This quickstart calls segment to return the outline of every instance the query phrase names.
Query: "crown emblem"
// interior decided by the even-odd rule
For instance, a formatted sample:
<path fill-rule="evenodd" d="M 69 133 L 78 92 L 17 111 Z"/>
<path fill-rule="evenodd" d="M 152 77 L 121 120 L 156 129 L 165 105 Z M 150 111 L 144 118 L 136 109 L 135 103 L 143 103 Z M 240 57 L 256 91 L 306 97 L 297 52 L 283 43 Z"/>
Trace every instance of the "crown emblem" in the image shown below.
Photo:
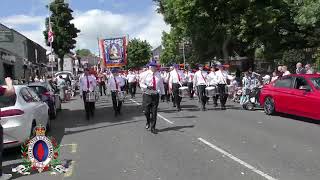
<path fill-rule="evenodd" d="M 40 125 L 35 128 L 35 132 L 36 136 L 45 136 L 46 130 L 46 128 L 44 126 Z"/>

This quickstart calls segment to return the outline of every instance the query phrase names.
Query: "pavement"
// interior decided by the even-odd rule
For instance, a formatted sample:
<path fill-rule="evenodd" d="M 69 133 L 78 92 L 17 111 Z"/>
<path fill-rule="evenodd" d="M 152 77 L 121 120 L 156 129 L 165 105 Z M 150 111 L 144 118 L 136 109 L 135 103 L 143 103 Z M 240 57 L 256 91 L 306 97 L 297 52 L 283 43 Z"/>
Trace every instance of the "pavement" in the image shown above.
<path fill-rule="evenodd" d="M 224 111 L 214 108 L 212 103 L 207 106 L 208 110 L 204 112 L 199 111 L 198 101 L 184 98 L 182 104 L 182 111 L 178 112 L 169 104 L 165 102 L 160 104 L 157 126 L 158 134 L 154 135 L 145 129 L 145 118 L 142 112 L 141 103 L 141 93 L 133 100 L 127 99 L 123 107 L 122 116 L 114 117 L 110 97 L 104 96 L 96 104 L 96 114 L 93 120 L 86 121 L 82 101 L 77 97 L 70 102 L 63 104 L 63 109 L 53 123 L 51 134 L 61 143 L 61 154 L 60 159 L 68 165 L 70 169 L 68 173 L 60 175 L 52 175 L 48 172 L 39 174 L 35 173 L 28 176 L 21 176 L 14 174 L 13 179 L 30 180 L 50 179 L 91 180 L 279 180 L 320 180 L 320 130 L 319 123 L 308 119 L 285 115 L 267 116 L 261 110 L 251 111 L 242 110 L 238 104 L 228 102 L 228 109 Z M 21 162 L 19 148 L 7 150 L 4 154 L 4 172 L 8 173 Z"/>

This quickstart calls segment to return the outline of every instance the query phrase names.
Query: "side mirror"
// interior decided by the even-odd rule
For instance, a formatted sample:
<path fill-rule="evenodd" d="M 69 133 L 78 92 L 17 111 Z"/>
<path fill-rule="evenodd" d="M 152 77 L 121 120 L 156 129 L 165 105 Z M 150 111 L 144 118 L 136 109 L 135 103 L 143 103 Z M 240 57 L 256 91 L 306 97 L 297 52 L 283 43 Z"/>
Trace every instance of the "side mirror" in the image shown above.
<path fill-rule="evenodd" d="M 311 92 L 311 88 L 308 86 L 300 86 L 299 90 L 303 90 L 307 92 Z"/>

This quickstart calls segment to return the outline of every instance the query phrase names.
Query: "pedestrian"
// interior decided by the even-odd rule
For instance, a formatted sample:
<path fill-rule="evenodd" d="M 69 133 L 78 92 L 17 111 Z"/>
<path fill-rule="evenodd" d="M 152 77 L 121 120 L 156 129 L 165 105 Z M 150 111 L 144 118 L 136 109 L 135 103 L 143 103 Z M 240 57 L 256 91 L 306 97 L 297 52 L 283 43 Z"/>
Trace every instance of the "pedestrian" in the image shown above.
<path fill-rule="evenodd" d="M 187 71 L 185 75 L 187 83 L 188 90 L 189 92 L 190 99 L 193 99 L 194 95 L 193 84 L 194 74 L 191 69 Z"/>
<path fill-rule="evenodd" d="M 305 74 L 306 72 L 306 71 L 303 67 L 302 63 L 298 62 L 296 65 L 296 74 Z"/>
<path fill-rule="evenodd" d="M 310 64 L 306 64 L 305 66 L 306 74 L 314 74 L 315 73 L 313 69 Z"/>
<path fill-rule="evenodd" d="M 277 76 L 277 72 L 275 70 L 272 75 L 271 82 L 277 81 L 276 80 L 280 77 Z"/>
<path fill-rule="evenodd" d="M 284 66 L 278 66 L 276 72 L 278 77 L 281 78 L 283 76 L 283 72 L 282 67 Z"/>
<path fill-rule="evenodd" d="M 93 117 L 94 117 L 95 105 L 95 90 L 97 85 L 96 78 L 92 75 L 90 75 L 88 67 L 84 69 L 84 74 L 80 79 L 80 95 L 83 99 L 84 104 L 86 113 L 86 119 L 89 120 L 90 120 L 90 116 Z"/>
<path fill-rule="evenodd" d="M 212 66 L 211 68 L 211 72 L 208 74 L 207 79 L 208 85 L 212 87 L 217 87 L 218 80 L 217 77 L 218 79 L 216 72 L 215 66 Z M 217 95 L 213 96 L 213 101 L 214 107 L 217 107 L 218 105 L 217 101 L 219 97 L 218 93 Z"/>
<path fill-rule="evenodd" d="M 282 66 L 282 71 L 283 75 L 281 76 L 286 76 L 291 74 L 290 71 L 287 70 L 287 66 Z"/>
<path fill-rule="evenodd" d="M 15 95 L 15 91 L 13 85 L 12 79 L 8 77 L 5 79 L 6 86 L 2 87 L 1 85 L 0 88 L 0 97 L 3 96 L 7 96 L 7 97 Z M 11 178 L 13 176 L 10 174 L 3 174 L 2 160 L 3 146 L 3 128 L 0 122 L 0 180 L 7 180 Z M 1 115 L 1 110 L 0 113 Z"/>
<path fill-rule="evenodd" d="M 175 63 L 174 68 L 170 73 L 169 85 L 169 89 L 171 90 L 173 97 L 173 107 L 177 107 L 177 110 L 180 111 L 181 111 L 181 103 L 182 97 L 179 96 L 179 88 L 182 87 L 183 82 L 185 81 L 185 77 L 183 72 L 178 69 L 180 65 L 176 64 Z"/>
<path fill-rule="evenodd" d="M 205 89 L 207 86 L 207 74 L 204 70 L 203 72 L 203 67 L 202 65 L 198 65 L 199 70 L 195 73 L 193 83 L 193 89 L 196 90 L 197 94 L 198 94 L 199 100 L 201 104 L 201 110 L 204 111 L 206 110 L 206 107 L 205 107 L 207 100 Z"/>
<path fill-rule="evenodd" d="M 125 86 L 125 81 L 119 74 L 119 70 L 118 68 L 114 68 L 111 70 L 112 74 L 112 75 L 109 80 L 108 85 L 109 90 L 110 88 L 113 105 L 114 113 L 115 117 L 119 115 L 121 115 L 122 99 L 123 95 L 122 87 Z"/>
<path fill-rule="evenodd" d="M 97 79 L 99 86 L 100 96 L 103 96 L 103 94 L 106 95 L 106 85 L 105 80 L 106 82 L 105 78 L 106 79 L 104 74 L 103 73 L 99 73 L 98 77 L 98 81 Z"/>
<path fill-rule="evenodd" d="M 141 80 L 140 85 L 142 87 L 145 89 L 145 96 L 143 99 L 143 107 L 146 109 L 144 110 L 147 122 L 146 125 L 146 129 L 150 129 L 151 133 L 155 134 L 157 133 L 156 128 L 157 114 L 159 102 L 160 95 L 164 95 L 164 91 L 163 80 L 160 74 L 157 70 L 157 65 L 154 61 L 149 64 L 149 70 L 145 72 L 145 73 Z"/>
<path fill-rule="evenodd" d="M 228 97 L 227 88 L 227 83 L 229 79 L 230 81 L 234 79 L 234 77 L 230 76 L 224 69 L 223 65 L 222 64 L 218 64 L 217 66 L 219 70 L 216 72 L 217 76 L 217 83 L 219 96 L 221 105 L 221 109 L 224 110 L 226 109 L 226 107 L 225 105 Z"/>
<path fill-rule="evenodd" d="M 59 75 L 57 79 L 57 86 L 59 90 L 60 99 L 63 101 L 67 100 L 66 99 L 65 90 L 66 92 L 67 86 L 65 79 L 60 75 Z"/>
<path fill-rule="evenodd" d="M 137 75 L 131 70 L 130 69 L 127 76 L 127 80 L 129 85 L 129 92 L 131 96 L 131 98 L 135 98 L 137 83 Z"/>

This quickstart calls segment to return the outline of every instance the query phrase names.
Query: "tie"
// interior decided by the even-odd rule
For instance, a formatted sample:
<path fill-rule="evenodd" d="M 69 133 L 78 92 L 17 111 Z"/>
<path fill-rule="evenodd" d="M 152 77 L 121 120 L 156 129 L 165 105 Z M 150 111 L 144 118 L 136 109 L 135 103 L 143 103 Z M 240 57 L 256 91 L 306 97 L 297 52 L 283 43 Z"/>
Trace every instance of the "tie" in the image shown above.
<path fill-rule="evenodd" d="M 155 75 L 153 75 L 153 79 L 152 82 L 153 86 L 153 90 L 156 90 L 156 80 Z"/>
<path fill-rule="evenodd" d="M 116 86 L 116 90 L 118 90 L 118 84 L 116 78 L 114 77 L 115 84 Z"/>
<path fill-rule="evenodd" d="M 87 89 L 88 91 L 90 87 L 89 80 L 88 76 L 86 76 L 87 80 Z"/>

